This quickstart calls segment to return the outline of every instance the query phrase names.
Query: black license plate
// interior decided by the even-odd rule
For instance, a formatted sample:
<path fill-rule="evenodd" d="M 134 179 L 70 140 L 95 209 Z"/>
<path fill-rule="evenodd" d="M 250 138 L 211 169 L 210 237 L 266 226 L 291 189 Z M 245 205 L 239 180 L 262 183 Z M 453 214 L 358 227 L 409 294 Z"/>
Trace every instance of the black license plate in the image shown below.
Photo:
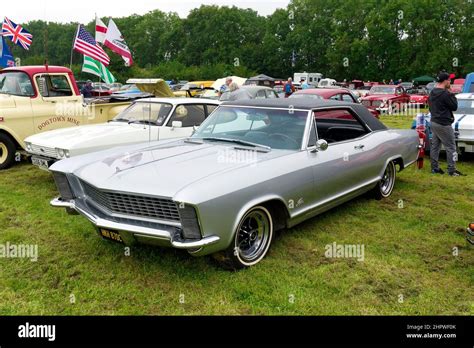
<path fill-rule="evenodd" d="M 101 228 L 99 230 L 100 235 L 105 239 L 106 239 L 120 243 L 124 243 L 120 235 L 117 231 L 113 231 Z"/>

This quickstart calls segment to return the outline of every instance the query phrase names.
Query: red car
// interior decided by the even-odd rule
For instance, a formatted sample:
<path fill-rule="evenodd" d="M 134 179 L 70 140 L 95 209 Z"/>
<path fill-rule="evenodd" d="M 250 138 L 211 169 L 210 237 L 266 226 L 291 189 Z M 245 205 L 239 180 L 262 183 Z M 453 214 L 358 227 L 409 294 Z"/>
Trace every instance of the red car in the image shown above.
<path fill-rule="evenodd" d="M 292 94 L 289 98 L 303 98 L 326 99 L 355 103 L 359 103 L 358 101 L 358 97 L 352 93 L 349 89 L 341 88 L 311 88 L 309 89 L 299 90 Z M 368 109 L 377 119 L 379 117 L 379 113 L 374 110 Z"/>
<path fill-rule="evenodd" d="M 428 103 L 429 94 L 427 89 L 423 87 L 419 87 L 421 88 L 412 88 L 407 90 L 407 93 L 410 97 L 410 106 L 413 106 L 418 105 L 422 107 L 427 107 Z"/>
<path fill-rule="evenodd" d="M 455 79 L 451 85 L 451 91 L 456 94 L 461 93 L 462 91 L 463 86 L 465 82 L 465 79 L 461 78 L 462 79 Z"/>
<path fill-rule="evenodd" d="M 362 98 L 362 104 L 368 108 L 376 111 L 380 113 L 387 113 L 391 114 L 393 113 L 402 111 L 407 109 L 410 100 L 410 96 L 406 92 L 402 86 L 392 85 L 376 85 L 371 88 L 369 92 L 366 96 Z"/>

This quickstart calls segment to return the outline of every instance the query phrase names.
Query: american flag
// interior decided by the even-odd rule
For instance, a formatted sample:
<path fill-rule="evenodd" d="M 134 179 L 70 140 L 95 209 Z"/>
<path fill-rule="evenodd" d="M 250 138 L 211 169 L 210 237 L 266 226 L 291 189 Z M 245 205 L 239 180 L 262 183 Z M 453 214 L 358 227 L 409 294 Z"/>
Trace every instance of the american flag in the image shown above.
<path fill-rule="evenodd" d="M 14 43 L 22 47 L 28 51 L 31 44 L 33 36 L 26 30 L 20 25 L 18 25 L 13 22 L 6 17 L 5 16 L 2 26 L 2 30 L 1 34 L 5 37 L 9 37 L 12 41 Z"/>
<path fill-rule="evenodd" d="M 73 48 L 86 56 L 90 57 L 101 62 L 106 66 L 108 66 L 110 62 L 110 59 L 106 52 L 98 44 L 94 39 L 91 34 L 86 31 L 82 25 L 80 25 L 75 39 Z"/>

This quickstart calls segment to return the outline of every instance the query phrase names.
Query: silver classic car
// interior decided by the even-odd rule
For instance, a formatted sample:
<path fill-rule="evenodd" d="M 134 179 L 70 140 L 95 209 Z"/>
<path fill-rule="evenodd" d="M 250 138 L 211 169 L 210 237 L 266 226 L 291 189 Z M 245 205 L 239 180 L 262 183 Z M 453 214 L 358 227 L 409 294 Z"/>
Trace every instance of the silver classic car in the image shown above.
<path fill-rule="evenodd" d="M 401 170 L 418 160 L 419 141 L 417 131 L 388 129 L 363 106 L 359 104 L 322 100 L 288 99 L 229 101 L 218 107 L 190 138 L 176 140 L 167 140 L 106 150 L 60 161 L 50 167 L 61 196 L 51 201 L 52 206 L 65 208 L 71 213 L 80 213 L 93 223 L 98 233 L 104 238 L 127 244 L 142 243 L 185 249 L 194 256 L 214 254 L 225 268 L 238 269 L 254 265 L 263 259 L 268 251 L 276 230 L 289 228 L 370 190 L 377 199 L 388 197 L 394 188 L 397 168 Z"/>

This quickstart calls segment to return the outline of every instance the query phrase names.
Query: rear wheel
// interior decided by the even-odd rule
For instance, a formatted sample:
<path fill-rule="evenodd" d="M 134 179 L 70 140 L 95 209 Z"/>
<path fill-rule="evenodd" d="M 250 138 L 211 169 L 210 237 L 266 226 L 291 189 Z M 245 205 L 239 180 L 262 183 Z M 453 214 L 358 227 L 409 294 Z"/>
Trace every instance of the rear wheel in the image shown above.
<path fill-rule="evenodd" d="M 15 158 L 16 147 L 14 141 L 8 135 L 1 133 L 0 134 L 0 170 L 6 169 L 10 167 L 14 162 Z"/>
<path fill-rule="evenodd" d="M 374 197 L 379 200 L 383 198 L 386 198 L 390 196 L 393 190 L 395 184 L 396 178 L 396 165 L 392 160 L 387 166 L 381 180 L 378 182 L 377 186 L 373 189 Z"/>
<path fill-rule="evenodd" d="M 256 206 L 248 211 L 242 218 L 234 235 L 233 241 L 229 247 L 224 251 L 214 255 L 214 257 L 219 263 L 223 267 L 227 269 L 236 270 L 246 268 L 256 264 L 262 260 L 268 252 L 273 236 L 273 221 L 272 216 L 269 210 L 262 206 Z"/>

